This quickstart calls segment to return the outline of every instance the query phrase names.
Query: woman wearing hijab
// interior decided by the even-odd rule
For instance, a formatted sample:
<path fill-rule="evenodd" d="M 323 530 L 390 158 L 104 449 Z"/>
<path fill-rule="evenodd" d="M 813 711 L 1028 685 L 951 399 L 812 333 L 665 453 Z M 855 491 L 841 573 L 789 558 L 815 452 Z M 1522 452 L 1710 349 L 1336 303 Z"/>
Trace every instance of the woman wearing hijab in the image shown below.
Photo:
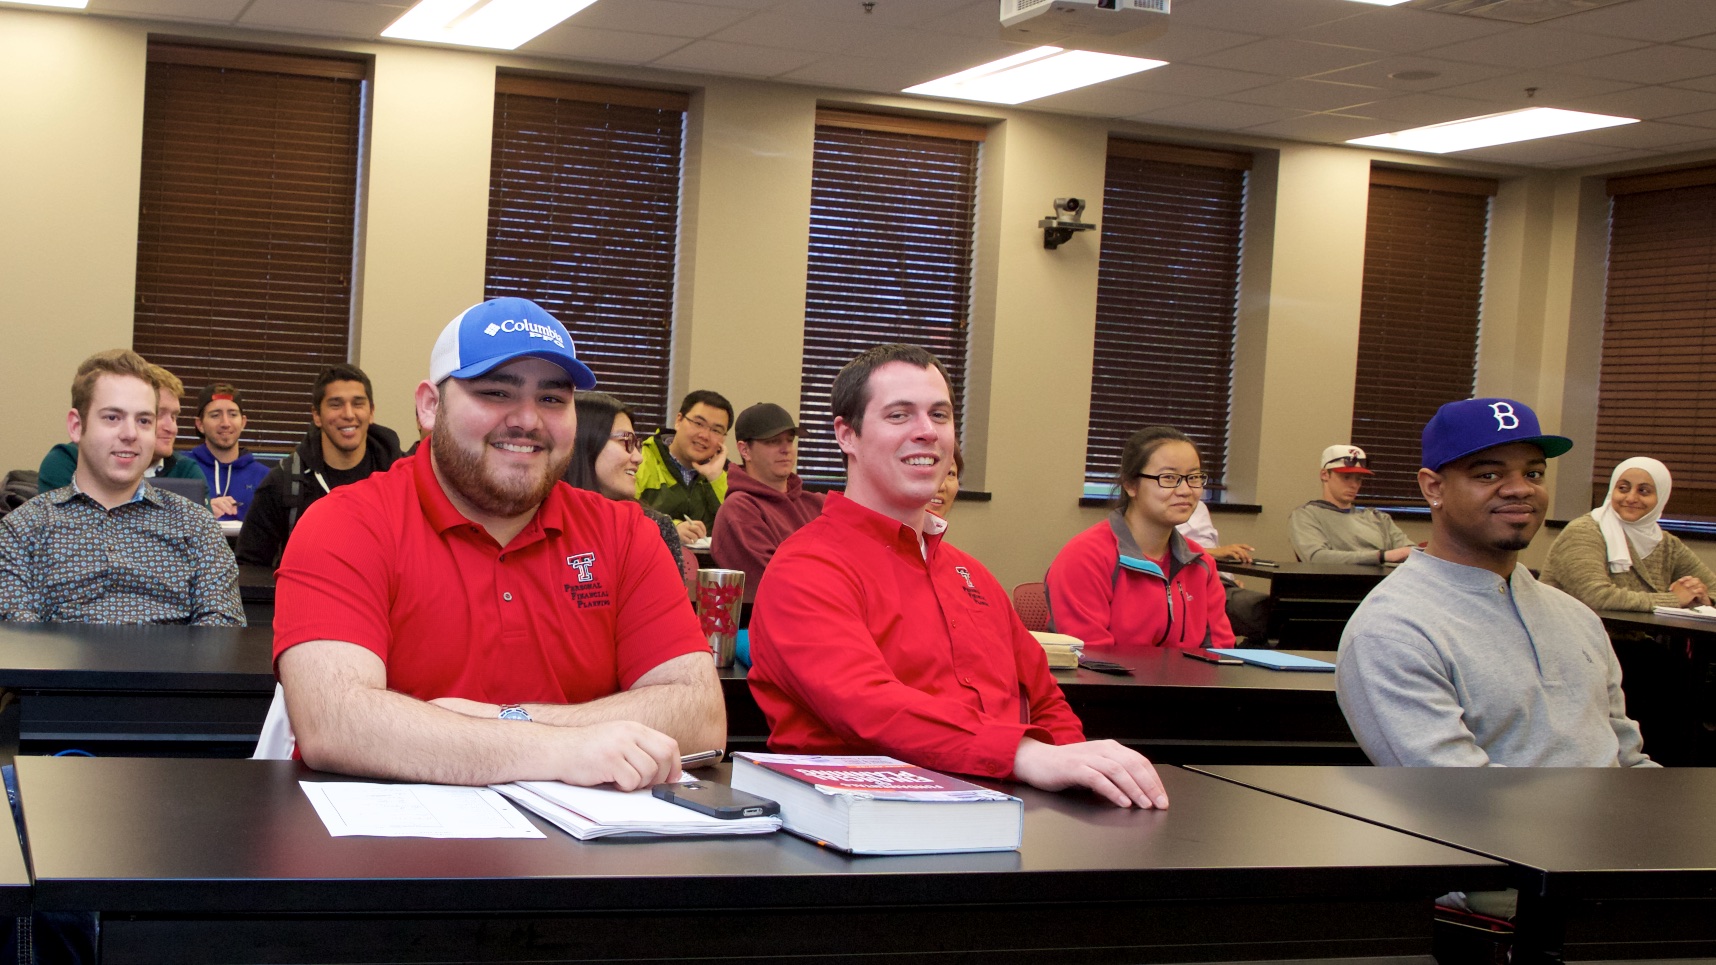
<path fill-rule="evenodd" d="M 1613 470 L 1607 500 L 1590 513 L 1569 523 L 1552 546 L 1540 581 L 1563 590 L 1596 610 L 1649 611 L 1658 606 L 1683 607 L 1711 604 L 1709 587 L 1716 583 L 1716 575 L 1675 536 L 1662 530 L 1658 523 L 1671 491 L 1671 477 L 1663 463 L 1648 457 L 1633 457 L 1622 462 Z"/>

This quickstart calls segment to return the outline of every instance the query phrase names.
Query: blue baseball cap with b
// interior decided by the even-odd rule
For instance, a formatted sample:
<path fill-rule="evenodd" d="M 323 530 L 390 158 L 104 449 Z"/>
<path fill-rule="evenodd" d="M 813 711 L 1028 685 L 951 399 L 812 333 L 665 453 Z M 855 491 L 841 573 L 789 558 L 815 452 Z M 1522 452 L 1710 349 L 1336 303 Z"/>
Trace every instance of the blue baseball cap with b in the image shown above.
<path fill-rule="evenodd" d="M 465 379 L 483 375 L 502 365 L 522 357 L 540 358 L 562 367 L 577 390 L 589 390 L 597 384 L 591 369 L 578 360 L 570 334 L 558 320 L 532 301 L 518 297 L 500 297 L 472 306 L 448 323 L 439 336 L 431 353 L 429 382 L 438 384 L 449 377 Z"/>
<path fill-rule="evenodd" d="M 1448 463 L 1495 446 L 1518 442 L 1536 444 L 1549 459 L 1564 454 L 1573 447 L 1572 439 L 1542 433 L 1536 413 L 1525 403 L 1505 398 L 1480 398 L 1452 402 L 1442 405 L 1424 428 L 1422 434 L 1422 467 L 1439 470 Z"/>

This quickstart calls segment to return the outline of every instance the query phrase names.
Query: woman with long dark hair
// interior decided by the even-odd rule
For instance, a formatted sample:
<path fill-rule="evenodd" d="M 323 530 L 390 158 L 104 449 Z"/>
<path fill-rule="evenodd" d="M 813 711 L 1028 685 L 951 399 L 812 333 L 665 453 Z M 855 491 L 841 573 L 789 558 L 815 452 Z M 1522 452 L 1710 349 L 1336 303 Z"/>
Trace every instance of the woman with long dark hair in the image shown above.
<path fill-rule="evenodd" d="M 577 426 L 573 456 L 564 478 L 572 487 L 598 492 L 612 500 L 636 502 L 635 475 L 642 458 L 640 436 L 635 432 L 631 407 L 612 395 L 598 392 L 580 392 L 575 395 Z M 658 527 L 677 565 L 683 565 L 681 541 L 670 518 L 640 502 L 639 507 Z"/>

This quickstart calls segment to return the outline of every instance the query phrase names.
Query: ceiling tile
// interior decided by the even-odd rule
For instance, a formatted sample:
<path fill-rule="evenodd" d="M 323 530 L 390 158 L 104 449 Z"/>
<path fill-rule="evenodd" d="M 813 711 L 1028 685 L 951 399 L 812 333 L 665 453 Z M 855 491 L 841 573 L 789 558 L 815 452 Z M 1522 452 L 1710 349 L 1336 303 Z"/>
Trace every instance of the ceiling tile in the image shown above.
<path fill-rule="evenodd" d="M 652 65 L 673 69 L 699 71 L 734 76 L 769 78 L 798 69 L 818 58 L 814 52 L 705 40 L 698 40 L 655 60 Z"/>
<path fill-rule="evenodd" d="M 966 0 L 963 4 L 958 5 L 950 12 L 922 20 L 916 25 L 921 29 L 935 33 L 960 35 L 980 39 L 995 39 L 1000 37 L 999 4 L 989 0 Z M 831 0 L 816 0 L 820 3 L 827 3 Z M 907 4 L 913 0 L 903 0 Z M 897 3 L 902 0 L 890 0 Z"/>
<path fill-rule="evenodd" d="M 1218 100 L 1199 100 L 1190 103 L 1144 113 L 1130 118 L 1137 121 L 1209 129 L 1234 130 L 1291 117 L 1300 116 L 1303 112 L 1277 106 L 1245 104 Z"/>
<path fill-rule="evenodd" d="M 91 0 L 87 12 L 97 14 L 131 14 L 157 19 L 232 24 L 243 12 L 250 0 Z"/>
<path fill-rule="evenodd" d="M 846 53 L 852 44 L 884 40 L 893 34 L 893 30 L 881 24 L 839 21 L 811 16 L 784 16 L 772 10 L 754 15 L 711 35 L 708 39 L 727 43 L 825 53 Z"/>
<path fill-rule="evenodd" d="M 902 61 L 926 67 L 933 72 L 929 76 L 936 77 L 1019 53 L 1022 48 L 996 38 L 982 39 L 956 35 L 890 29 L 878 35 L 855 37 L 840 50 L 840 54 Z"/>
<path fill-rule="evenodd" d="M 1566 74 L 1547 70 L 1534 70 L 1507 74 L 1474 83 L 1459 85 L 1437 91 L 1442 95 L 1501 100 L 1512 106 L 1528 106 L 1525 102 L 1528 96 L 1535 102 L 1551 106 L 1560 106 L 1577 99 L 1624 90 L 1634 86 L 1624 82 Z M 1536 94 L 1526 95 L 1527 88 L 1536 88 Z"/>
<path fill-rule="evenodd" d="M 1447 97 L 1437 94 L 1408 94 L 1366 104 L 1362 111 L 1366 115 L 1389 121 L 1395 130 L 1423 126 L 1499 112 L 1494 105 L 1480 100 Z"/>
<path fill-rule="evenodd" d="M 1172 5 L 1172 17 L 1176 23 L 1219 29 L 1241 28 L 1245 30 L 1265 34 L 1282 34 L 1362 14 L 1363 8 L 1345 0 L 1202 0 L 1180 0 Z"/>
<path fill-rule="evenodd" d="M 1335 143 L 1385 132 L 1391 128 L 1388 122 L 1372 118 L 1333 113 L 1318 113 L 1260 125 L 1245 129 L 1247 133 L 1285 137 L 1294 139 Z"/>
<path fill-rule="evenodd" d="M 568 21 L 521 46 L 520 53 L 547 56 L 556 56 L 602 63 L 645 64 L 669 53 L 689 42 L 685 38 L 578 27 Z"/>
<path fill-rule="evenodd" d="M 1615 153 L 1613 150 L 1560 138 L 1547 138 L 1497 146 L 1443 156 L 1455 158 L 1467 158 L 1500 162 L 1544 165 L 1582 163 Z"/>
<path fill-rule="evenodd" d="M 875 0 L 867 12 L 863 0 L 776 0 L 770 11 L 787 16 L 809 17 L 890 27 L 917 27 L 945 16 L 972 16 L 974 12 L 986 13 L 991 27 L 999 31 L 999 5 L 995 3 L 978 4 L 968 0 Z"/>
<path fill-rule="evenodd" d="M 1564 105 L 1574 109 L 1645 119 L 1667 117 L 1716 109 L 1716 93 L 1666 87 L 1636 87 L 1613 93 L 1575 100 Z"/>
<path fill-rule="evenodd" d="M 1116 88 L 1108 84 L 1099 84 L 1029 102 L 1028 107 L 1065 111 L 1096 116 L 1115 117 L 1127 117 L 1191 102 L 1195 98 L 1166 94 Z"/>
<path fill-rule="evenodd" d="M 751 11 L 670 0 L 627 0 L 623 3 L 596 3 L 573 17 L 578 26 L 682 37 L 702 37 L 731 25 L 751 15 Z"/>
<path fill-rule="evenodd" d="M 1485 36 L 1510 29 L 1511 25 L 1490 20 L 1402 8 L 1391 8 L 1362 13 L 1295 32 L 1291 38 L 1402 53 L 1417 51 Z"/>
<path fill-rule="evenodd" d="M 1662 42 L 1678 41 L 1685 38 L 1716 33 L 1716 4 L 1705 0 L 1632 0 L 1625 3 L 1589 11 L 1558 19 L 1555 23 L 1558 29 L 1603 35 L 1610 35 Z"/>
<path fill-rule="evenodd" d="M 1378 59 L 1378 52 L 1363 49 L 1274 38 L 1188 59 L 1201 65 L 1274 74 L 1284 77 L 1301 77 L 1352 66 Z"/>
<path fill-rule="evenodd" d="M 1703 49 L 1676 45 L 1657 45 L 1641 49 L 1565 64 L 1560 69 L 1568 73 L 1606 78 L 1640 84 L 1657 84 L 1692 78 L 1716 75 L 1716 50 Z"/>
<path fill-rule="evenodd" d="M 1627 150 L 1591 156 L 1579 159 L 1578 166 L 1584 167 L 1617 163 L 1648 158 L 1660 157 L 1659 152 L 1636 150 Z"/>
<path fill-rule="evenodd" d="M 1402 92 L 1429 91 L 1475 82 L 1508 73 L 1508 69 L 1498 66 L 1404 55 L 1397 55 L 1360 65 L 1315 75 L 1317 80 L 1368 85 Z M 1391 76 L 1399 73 L 1431 73 L 1437 76 L 1421 79 L 1397 79 Z"/>
<path fill-rule="evenodd" d="M 254 0 L 238 21 L 240 26 L 314 33 L 321 35 L 375 37 L 407 10 L 411 4 L 389 5 L 346 2 L 342 0 Z"/>
<path fill-rule="evenodd" d="M 1692 78 L 1675 81 L 1669 87 L 1684 88 L 1708 91 L 1716 91 L 1716 76 Z"/>
<path fill-rule="evenodd" d="M 1518 27 L 1484 37 L 1423 51 L 1424 56 L 1499 65 L 1515 69 L 1543 67 L 1612 54 L 1645 46 L 1641 41 L 1560 31 L 1540 26 Z"/>
<path fill-rule="evenodd" d="M 1177 63 L 1206 54 L 1235 47 L 1262 39 L 1259 34 L 1209 29 L 1186 25 L 1174 20 L 1166 33 L 1138 46 L 1135 55 Z"/>
<path fill-rule="evenodd" d="M 1327 111 L 1372 102 L 1390 94 L 1374 88 L 1309 80 L 1290 80 L 1267 86 L 1226 95 L 1225 99 L 1249 103 L 1266 104 L 1294 108 L 1307 111 Z"/>
<path fill-rule="evenodd" d="M 1116 79 L 1110 84 L 1127 88 L 1180 94 L 1196 97 L 1211 97 L 1262 86 L 1278 79 L 1269 75 L 1184 64 L 1171 63 L 1166 66 Z"/>
<path fill-rule="evenodd" d="M 900 61 L 850 56 L 823 56 L 802 67 L 777 76 L 781 81 L 873 91 L 888 91 L 895 92 L 935 78 L 923 68 Z"/>
<path fill-rule="evenodd" d="M 1613 148 L 1654 149 L 1674 146 L 1678 149 L 1689 149 L 1703 144 L 1716 143 L 1716 131 L 1700 127 L 1648 121 L 1568 135 L 1567 140 Z"/>
<path fill-rule="evenodd" d="M 1666 119 L 1671 123 L 1679 125 L 1695 126 L 1705 128 L 1716 128 L 1716 109 L 1688 114 L 1676 115 Z"/>

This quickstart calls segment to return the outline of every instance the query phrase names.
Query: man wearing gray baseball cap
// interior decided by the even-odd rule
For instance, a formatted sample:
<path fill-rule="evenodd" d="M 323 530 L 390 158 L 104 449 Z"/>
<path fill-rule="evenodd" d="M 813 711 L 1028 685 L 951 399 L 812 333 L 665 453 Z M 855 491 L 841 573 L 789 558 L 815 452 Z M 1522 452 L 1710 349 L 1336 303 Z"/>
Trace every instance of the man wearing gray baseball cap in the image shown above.
<path fill-rule="evenodd" d="M 728 494 L 716 518 L 710 552 L 719 566 L 745 572 L 745 600 L 753 599 L 766 567 L 780 543 L 821 513 L 825 495 L 806 491 L 796 471 L 798 427 L 790 413 L 775 403 L 755 403 L 740 413 L 735 422 L 735 433 L 744 466 L 728 472 Z"/>
<path fill-rule="evenodd" d="M 499 298 L 471 307 L 447 325 L 431 353 L 429 377 L 415 389 L 416 415 L 431 434 L 416 454 L 319 500 L 300 521 L 278 569 L 274 653 L 286 707 L 302 759 L 318 769 L 404 780 L 476 785 L 535 779 L 634 789 L 674 778 L 681 753 L 725 746 L 725 717 L 719 685 L 675 561 L 639 507 L 562 483 L 577 429 L 573 392 L 596 384 L 563 326 L 539 306 L 520 298 Z M 272 712 L 264 742 L 283 728 Z"/>
<path fill-rule="evenodd" d="M 1643 751 L 1639 727 L 1627 716 L 1619 666 L 1600 621 L 1591 610 L 1560 591 L 1537 582 L 1518 558 L 1542 525 L 1548 502 L 1544 481 L 1548 460 L 1571 449 L 1571 440 L 1542 432 L 1535 413 L 1521 401 L 1482 397 L 1443 405 L 1423 430 L 1419 485 L 1432 514 L 1432 538 L 1371 592 L 1349 621 L 1342 637 L 1336 675 L 1338 700 L 1356 737 L 1374 764 L 1414 766 L 1656 766 Z"/>

